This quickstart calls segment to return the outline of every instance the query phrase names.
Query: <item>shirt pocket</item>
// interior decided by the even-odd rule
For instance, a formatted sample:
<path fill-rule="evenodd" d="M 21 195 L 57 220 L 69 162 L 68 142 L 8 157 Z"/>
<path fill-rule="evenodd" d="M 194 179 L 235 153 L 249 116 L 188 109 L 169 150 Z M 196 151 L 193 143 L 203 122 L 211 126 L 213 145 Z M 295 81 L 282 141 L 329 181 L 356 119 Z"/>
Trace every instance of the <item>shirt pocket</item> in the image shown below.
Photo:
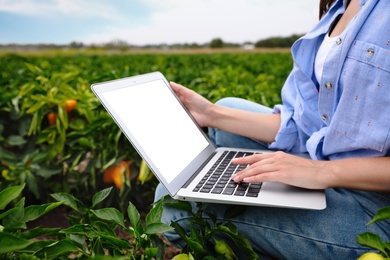
<path fill-rule="evenodd" d="M 389 149 L 390 115 L 390 50 L 381 47 L 370 43 L 359 41 L 355 41 L 352 45 L 344 65 L 339 84 L 341 92 L 339 103 L 330 127 L 332 131 L 333 142 L 337 150 L 355 150 L 364 149 L 373 150 L 383 153 Z"/>

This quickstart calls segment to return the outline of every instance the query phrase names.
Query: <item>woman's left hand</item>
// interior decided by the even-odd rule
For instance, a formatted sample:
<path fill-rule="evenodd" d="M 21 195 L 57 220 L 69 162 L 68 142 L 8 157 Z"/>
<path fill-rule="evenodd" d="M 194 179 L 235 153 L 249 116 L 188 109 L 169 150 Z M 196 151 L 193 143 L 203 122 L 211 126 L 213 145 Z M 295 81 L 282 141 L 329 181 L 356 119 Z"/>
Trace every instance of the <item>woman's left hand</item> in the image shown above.
<path fill-rule="evenodd" d="M 249 164 L 249 166 L 231 177 L 236 182 L 279 182 L 299 187 L 310 189 L 323 189 L 328 188 L 324 180 L 324 176 L 321 172 L 325 163 L 324 161 L 317 161 L 281 152 L 271 152 L 273 153 L 254 154 L 256 155 L 233 159 L 231 163 L 238 164 Z"/>

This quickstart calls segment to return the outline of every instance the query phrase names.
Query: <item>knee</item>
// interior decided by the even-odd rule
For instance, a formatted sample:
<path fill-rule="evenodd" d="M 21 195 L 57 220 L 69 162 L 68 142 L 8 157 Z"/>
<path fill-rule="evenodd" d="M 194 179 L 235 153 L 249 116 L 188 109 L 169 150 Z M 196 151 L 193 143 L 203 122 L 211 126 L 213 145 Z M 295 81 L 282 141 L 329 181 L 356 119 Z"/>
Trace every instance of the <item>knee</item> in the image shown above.
<path fill-rule="evenodd" d="M 239 103 L 241 103 L 241 99 L 240 98 L 230 97 L 225 97 L 215 102 L 215 104 L 219 105 L 220 106 L 232 108 L 239 108 Z"/>
<path fill-rule="evenodd" d="M 163 197 L 169 194 L 168 193 L 168 192 L 164 186 L 160 183 L 159 183 L 156 188 L 154 198 L 154 202 L 156 202 L 162 198 Z"/>

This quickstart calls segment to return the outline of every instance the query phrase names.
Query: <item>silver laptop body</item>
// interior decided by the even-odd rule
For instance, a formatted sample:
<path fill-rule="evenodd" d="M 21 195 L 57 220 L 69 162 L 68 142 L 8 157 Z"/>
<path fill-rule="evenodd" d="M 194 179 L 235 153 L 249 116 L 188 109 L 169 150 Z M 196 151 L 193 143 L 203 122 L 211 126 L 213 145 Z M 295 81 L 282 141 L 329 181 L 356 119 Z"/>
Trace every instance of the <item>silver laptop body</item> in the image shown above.
<path fill-rule="evenodd" d="M 182 104 L 163 75 L 159 72 L 150 73 L 101 83 L 93 84 L 91 88 L 102 104 L 140 155 L 146 162 L 157 178 L 166 188 L 172 197 L 182 200 L 261 206 L 296 208 L 320 210 L 326 208 L 326 199 L 324 190 L 310 190 L 293 187 L 285 184 L 267 182 L 253 185 L 251 190 L 250 184 L 241 184 L 240 191 L 229 194 L 228 189 L 221 187 L 218 177 L 214 177 L 212 182 L 219 183 L 219 188 L 212 188 L 208 184 L 209 191 L 201 186 L 208 182 L 206 177 L 215 164 L 220 162 L 220 157 L 227 152 L 243 156 L 255 153 L 269 153 L 270 151 L 215 147 Z M 257 195 L 249 192 L 256 189 L 260 190 Z M 242 191 L 242 186 L 246 186 L 247 191 Z"/>

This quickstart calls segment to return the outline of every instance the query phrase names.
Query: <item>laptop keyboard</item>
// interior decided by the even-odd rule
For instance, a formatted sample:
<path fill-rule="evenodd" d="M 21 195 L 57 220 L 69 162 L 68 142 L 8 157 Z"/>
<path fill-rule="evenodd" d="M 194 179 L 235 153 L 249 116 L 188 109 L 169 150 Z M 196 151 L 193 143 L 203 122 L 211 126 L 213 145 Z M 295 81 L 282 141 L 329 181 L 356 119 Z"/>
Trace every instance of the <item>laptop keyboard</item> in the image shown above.
<path fill-rule="evenodd" d="M 194 189 L 193 191 L 196 192 L 210 193 L 239 196 L 258 197 L 261 187 L 262 183 L 237 183 L 230 179 L 231 175 L 246 168 L 249 165 L 236 165 L 230 163 L 233 158 L 238 157 L 242 157 L 252 155 L 255 153 L 230 151 L 225 151 L 211 168 L 207 174 L 203 178 Z"/>

